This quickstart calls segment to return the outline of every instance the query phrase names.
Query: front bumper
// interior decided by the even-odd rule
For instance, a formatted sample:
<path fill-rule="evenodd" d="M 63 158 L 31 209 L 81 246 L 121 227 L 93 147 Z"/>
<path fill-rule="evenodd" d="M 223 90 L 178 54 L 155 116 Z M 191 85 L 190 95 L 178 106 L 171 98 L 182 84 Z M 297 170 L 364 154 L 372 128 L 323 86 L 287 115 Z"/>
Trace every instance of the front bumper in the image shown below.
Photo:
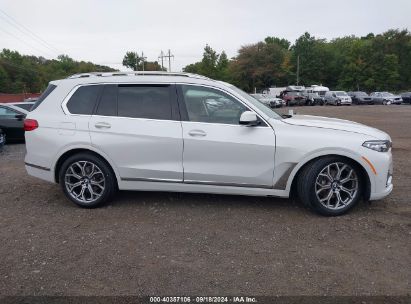
<path fill-rule="evenodd" d="M 393 184 L 388 185 L 383 191 L 379 192 L 375 192 L 370 194 L 370 201 L 383 199 L 391 193 L 393 189 Z"/>
<path fill-rule="evenodd" d="M 371 190 L 369 200 L 377 200 L 382 199 L 387 196 L 392 192 L 393 188 L 392 180 L 393 172 L 393 162 L 392 155 L 391 151 L 387 152 L 383 152 L 367 151 L 365 149 L 363 155 L 367 154 L 366 157 L 374 166 L 375 172 L 369 172 L 369 175 L 371 183 Z"/>

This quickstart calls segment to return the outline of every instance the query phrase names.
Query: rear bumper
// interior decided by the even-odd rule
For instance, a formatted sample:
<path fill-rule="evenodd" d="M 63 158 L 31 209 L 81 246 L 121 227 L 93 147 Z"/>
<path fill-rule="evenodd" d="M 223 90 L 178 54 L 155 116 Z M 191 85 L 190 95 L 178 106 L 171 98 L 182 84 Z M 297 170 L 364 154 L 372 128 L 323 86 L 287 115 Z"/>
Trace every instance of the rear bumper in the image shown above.
<path fill-rule="evenodd" d="M 27 172 L 30 176 L 33 176 L 46 181 L 53 183 L 55 183 L 54 177 L 54 173 L 48 168 L 40 167 L 29 163 L 25 163 L 25 167 Z"/>

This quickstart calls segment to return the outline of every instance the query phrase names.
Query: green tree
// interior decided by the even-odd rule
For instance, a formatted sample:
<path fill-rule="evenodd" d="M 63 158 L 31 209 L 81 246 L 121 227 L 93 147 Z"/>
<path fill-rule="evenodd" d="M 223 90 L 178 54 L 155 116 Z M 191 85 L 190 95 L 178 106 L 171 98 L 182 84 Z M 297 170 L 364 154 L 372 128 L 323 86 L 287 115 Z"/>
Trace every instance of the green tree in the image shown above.
<path fill-rule="evenodd" d="M 138 52 L 133 52 L 129 51 L 128 53 L 127 51 L 123 59 L 122 64 L 124 66 L 132 69 L 135 71 L 137 71 L 139 66 L 140 66 L 141 59 L 137 53 Z"/>
<path fill-rule="evenodd" d="M 4 49 L 0 52 L 0 93 L 40 92 L 47 87 L 48 82 L 52 80 L 61 79 L 73 74 L 87 72 L 107 72 L 116 70 L 109 67 L 100 65 L 96 65 L 90 62 L 76 61 L 66 55 L 60 55 L 57 59 L 49 60 L 43 57 L 30 56 L 26 55 L 22 55 L 15 51 Z"/>
<path fill-rule="evenodd" d="M 203 56 L 202 60 L 198 62 L 190 64 L 183 68 L 184 73 L 185 72 L 199 74 L 210 78 L 219 80 L 228 81 L 229 77 L 229 73 L 228 71 L 229 65 L 229 61 L 227 56 L 224 50 L 220 55 L 207 44 L 204 49 Z"/>

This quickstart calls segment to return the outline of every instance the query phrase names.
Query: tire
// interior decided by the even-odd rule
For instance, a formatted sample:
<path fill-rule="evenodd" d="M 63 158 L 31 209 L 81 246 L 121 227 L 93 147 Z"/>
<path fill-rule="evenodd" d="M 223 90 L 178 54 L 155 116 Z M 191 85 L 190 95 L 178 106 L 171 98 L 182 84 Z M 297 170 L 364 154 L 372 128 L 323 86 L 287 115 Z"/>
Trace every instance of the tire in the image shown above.
<path fill-rule="evenodd" d="M 333 156 L 320 158 L 307 165 L 300 174 L 297 183 L 298 196 L 304 205 L 319 214 L 326 216 L 337 216 L 345 214 L 357 204 L 361 198 L 363 190 L 363 182 L 361 172 L 357 164 L 345 158 Z M 337 165 L 342 174 L 338 180 Z M 327 177 L 328 168 L 330 168 L 329 174 L 331 178 Z M 341 183 L 344 179 L 346 182 Z"/>
<path fill-rule="evenodd" d="M 108 163 L 99 157 L 87 152 L 83 152 L 74 155 L 65 160 L 59 172 L 59 180 L 63 191 L 67 198 L 79 206 L 86 208 L 92 208 L 100 206 L 109 201 L 113 196 L 117 189 L 117 183 L 114 173 Z"/>

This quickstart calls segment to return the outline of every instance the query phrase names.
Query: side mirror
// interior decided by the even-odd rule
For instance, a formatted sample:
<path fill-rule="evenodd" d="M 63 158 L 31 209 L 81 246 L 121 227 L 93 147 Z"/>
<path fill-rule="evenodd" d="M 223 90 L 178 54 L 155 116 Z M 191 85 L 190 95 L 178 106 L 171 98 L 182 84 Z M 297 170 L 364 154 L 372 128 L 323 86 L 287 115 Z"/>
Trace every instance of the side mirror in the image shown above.
<path fill-rule="evenodd" d="M 252 126 L 256 126 L 259 125 L 260 122 L 258 121 L 257 116 L 254 112 L 250 111 L 246 111 L 241 114 L 239 122 L 240 125 Z"/>
<path fill-rule="evenodd" d="M 23 114 L 17 114 L 16 113 L 15 118 L 20 121 L 21 120 L 22 120 L 27 116 Z"/>

